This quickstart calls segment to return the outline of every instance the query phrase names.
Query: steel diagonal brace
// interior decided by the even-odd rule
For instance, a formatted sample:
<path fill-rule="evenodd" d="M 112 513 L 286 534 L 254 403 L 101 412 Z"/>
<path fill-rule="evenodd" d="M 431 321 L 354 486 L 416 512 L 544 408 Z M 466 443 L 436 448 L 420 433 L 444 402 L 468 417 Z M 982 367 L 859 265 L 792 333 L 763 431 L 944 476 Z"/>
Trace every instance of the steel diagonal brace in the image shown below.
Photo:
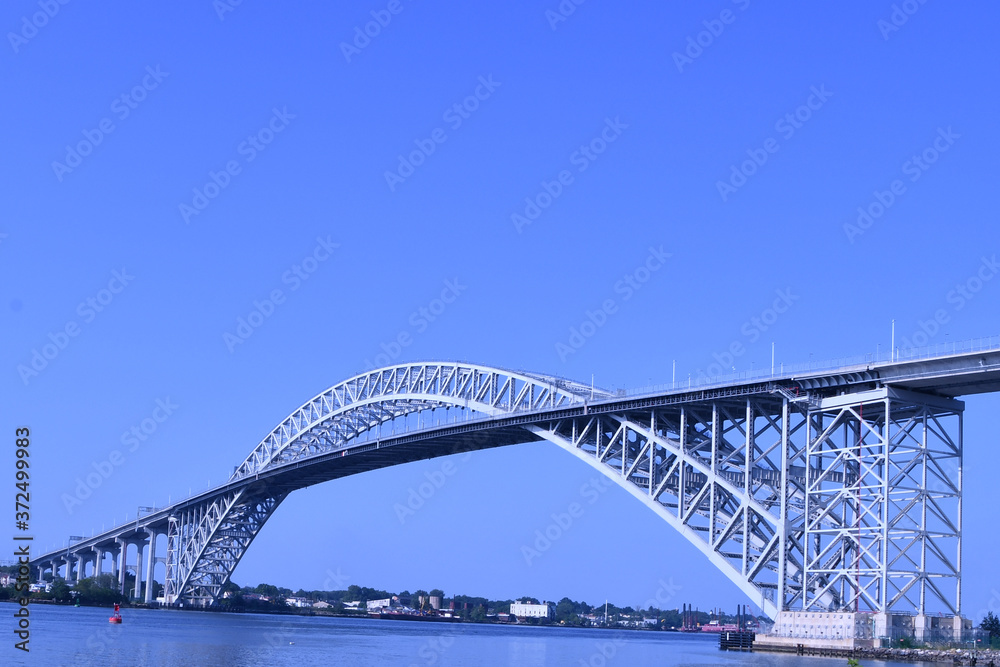
<path fill-rule="evenodd" d="M 926 577 L 926 583 L 929 588 L 933 590 L 939 600 L 946 605 L 946 606 L 953 615 L 957 615 L 954 606 L 949 602 L 947 598 L 937 586 L 932 577 Z"/>
<path fill-rule="evenodd" d="M 607 442 L 603 453 L 600 452 L 598 446 L 598 460 L 603 463 L 611 452 L 612 444 L 621 436 L 624 442 L 624 436 L 623 431 L 625 427 L 623 423 L 619 422 L 619 425 Z"/>
<path fill-rule="evenodd" d="M 813 442 L 814 446 L 830 441 L 831 435 L 843 425 L 845 421 L 845 415 L 854 414 L 850 409 L 839 411 L 828 426 L 819 434 L 815 437 Z M 831 442 L 832 449 L 841 449 Z"/>
<path fill-rule="evenodd" d="M 199 587 L 206 591 L 206 595 L 213 601 L 220 591 L 223 583 L 230 576 L 244 553 L 263 525 L 287 494 L 282 494 L 270 497 L 248 496 L 245 488 L 238 493 L 239 498 L 230 503 L 224 513 L 220 514 L 215 522 L 211 533 L 202 544 L 198 557 L 186 573 L 184 582 L 179 589 L 182 597 L 190 596 L 193 590 Z M 236 520 L 244 525 L 243 534 L 237 540 L 238 553 L 229 561 L 224 562 L 216 555 L 218 551 L 226 551 L 226 547 L 215 542 L 219 529 L 231 519 L 235 508 L 242 508 L 246 514 L 237 515 Z M 207 569 L 213 562 L 218 566 L 214 569 Z M 213 576 L 221 577 L 220 581 L 212 581 Z M 262 505 L 264 509 L 257 511 L 256 505 Z"/>
<path fill-rule="evenodd" d="M 575 440 L 573 441 L 574 447 L 581 447 L 591 430 L 595 426 L 596 420 L 594 417 L 587 420 L 585 425 L 576 436 Z M 574 419 L 574 424 L 576 423 Z"/>
<path fill-rule="evenodd" d="M 936 499 L 932 495 L 927 495 L 928 504 L 928 508 L 934 516 L 944 523 L 950 530 L 952 534 L 957 535 L 959 531 L 957 527 L 938 504 Z"/>
<path fill-rule="evenodd" d="M 691 520 L 695 514 L 704 511 L 701 506 L 706 494 L 711 489 L 712 480 L 707 478 L 699 490 L 686 504 L 688 509 L 681 518 L 685 525 L 689 525 Z"/>
<path fill-rule="evenodd" d="M 827 478 L 829 474 L 834 473 L 836 468 L 841 464 L 847 465 L 848 461 L 845 460 L 846 450 L 838 450 L 836 457 L 830 462 L 817 478 L 807 482 L 806 487 L 807 492 L 814 493 L 817 486 L 821 484 L 825 481 L 829 481 Z"/>
<path fill-rule="evenodd" d="M 777 549 L 781 534 L 775 533 L 761 550 L 757 561 L 747 574 L 747 579 L 751 581 L 755 580 L 757 576 L 771 560 Z"/>
<path fill-rule="evenodd" d="M 231 498 L 227 500 L 225 496 L 220 496 L 212 500 L 208 510 L 202 518 L 193 535 L 185 541 L 185 547 L 183 552 L 179 554 L 177 560 L 182 579 L 179 583 L 178 591 L 182 596 L 195 566 L 207 547 L 209 541 L 204 537 L 212 531 L 203 530 L 204 525 L 210 522 L 215 514 L 214 509 L 217 504 L 221 502 L 225 505 L 225 509 L 221 516 L 225 516 L 246 492 L 246 487 L 232 494 Z"/>
<path fill-rule="evenodd" d="M 647 441 L 640 449 L 636 455 L 633 462 L 626 472 L 625 477 L 628 478 L 634 474 L 639 465 L 647 462 L 646 455 L 652 444 Z M 649 474 L 653 474 L 651 470 Z"/>
<path fill-rule="evenodd" d="M 916 585 L 926 579 L 918 575 L 914 575 L 908 580 L 904 586 L 900 587 L 897 586 L 898 590 L 889 603 L 888 607 L 892 607 L 900 601 L 904 599 L 912 603 L 908 595 L 909 591 Z"/>
<path fill-rule="evenodd" d="M 673 458 L 673 461 L 664 474 L 661 481 L 657 486 L 652 495 L 654 499 L 658 499 L 665 490 L 671 477 L 676 471 L 679 475 L 680 466 L 684 463 L 681 456 L 676 454 L 671 454 Z M 678 480 L 678 495 L 684 491 L 679 488 L 679 477 Z"/>
<path fill-rule="evenodd" d="M 724 543 L 731 538 L 737 529 L 742 529 L 743 526 L 742 515 L 749 510 L 745 505 L 740 505 L 730 516 L 729 524 L 722 530 L 712 546 L 718 551 Z M 744 535 L 745 541 L 750 539 L 750 535 Z"/>
<path fill-rule="evenodd" d="M 690 465 L 707 476 L 709 481 L 713 481 L 735 497 L 740 499 L 775 526 L 778 527 L 779 519 L 771 515 L 766 508 L 754 499 L 744 498 L 743 490 L 716 473 L 708 466 L 695 460 L 689 460 Z M 669 440 L 652 433 L 647 429 L 624 418 L 621 422 L 644 437 L 649 441 L 655 442 L 667 451 L 671 451 Z M 615 416 L 616 420 L 621 418 Z"/>
<path fill-rule="evenodd" d="M 652 499 L 650 495 L 631 482 L 624 480 L 619 473 L 576 447 L 570 442 L 555 432 L 533 425 L 526 425 L 525 428 L 537 436 L 554 443 L 583 461 L 614 481 L 620 486 L 656 513 L 691 543 L 751 599 L 761 599 L 763 612 L 773 618 L 777 612 L 777 606 L 770 600 L 762 599 L 760 590 L 756 585 L 749 581 L 722 555 L 713 549 L 711 545 L 700 536 L 699 532 L 672 514 L 660 503 Z"/>
<path fill-rule="evenodd" d="M 958 573 L 958 568 L 955 567 L 947 556 L 943 553 L 939 547 L 934 541 L 928 540 L 927 543 L 927 547 L 932 550 L 948 569 L 953 573 Z"/>

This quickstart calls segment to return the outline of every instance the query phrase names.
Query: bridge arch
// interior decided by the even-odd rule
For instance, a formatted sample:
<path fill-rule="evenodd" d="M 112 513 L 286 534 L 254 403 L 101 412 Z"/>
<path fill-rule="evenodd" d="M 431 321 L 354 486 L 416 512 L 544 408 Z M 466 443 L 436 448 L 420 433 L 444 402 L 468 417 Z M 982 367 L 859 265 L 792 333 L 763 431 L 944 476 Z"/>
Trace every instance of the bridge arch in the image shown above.
<path fill-rule="evenodd" d="M 587 413 L 591 405 L 617 401 L 621 398 L 569 380 L 478 365 L 447 363 L 415 363 L 397 365 L 354 376 L 313 397 L 284 419 L 254 448 L 215 497 L 170 519 L 165 594 L 167 603 L 214 604 L 252 540 L 291 490 L 334 478 L 334 474 L 298 485 L 278 482 L 335 457 L 376 446 L 399 435 L 379 435 L 381 425 L 443 408 L 456 408 L 481 417 L 468 423 L 487 433 L 513 420 L 518 423 L 504 432 L 511 439 L 488 446 L 547 440 L 576 455 L 649 507 L 699 549 L 719 569 L 772 617 L 778 608 L 773 582 L 776 574 L 777 551 L 786 550 L 787 528 L 774 509 L 773 488 L 763 499 L 750 492 L 750 486 L 718 471 L 711 461 L 727 452 L 713 425 L 708 432 L 669 436 L 678 427 L 650 422 L 640 423 L 631 415 L 605 412 L 599 419 Z M 782 566 L 794 575 L 799 564 L 785 558 Z M 439 426 L 421 429 L 432 434 L 447 427 Z M 742 549 L 741 558 L 732 558 L 732 548 Z M 421 458 L 454 453 L 438 450 Z M 410 422 L 404 432 L 421 431 Z M 368 469 L 403 462 L 397 459 Z M 713 442 L 710 454 L 703 444 Z"/>
<path fill-rule="evenodd" d="M 289 462 L 342 448 L 384 423 L 429 410 L 454 407 L 490 416 L 564 407 L 582 403 L 589 398 L 606 398 L 608 394 L 566 379 L 469 364 L 412 363 L 393 366 L 354 376 L 313 397 L 276 426 L 254 449 L 232 475 L 231 482 Z"/>
<path fill-rule="evenodd" d="M 487 419 L 581 407 L 591 400 L 609 398 L 609 393 L 562 378 L 471 364 L 433 362 L 401 364 L 362 373 L 339 383 L 310 399 L 278 424 L 246 457 L 217 495 L 206 500 L 203 506 L 190 508 L 171 517 L 167 532 L 167 571 L 164 597 L 168 604 L 187 602 L 203 606 L 216 601 L 243 554 L 289 491 L 275 486 L 273 475 L 326 455 L 348 453 L 364 442 L 379 441 L 381 425 L 437 410 L 456 408 Z M 526 439 L 539 439 L 526 431 Z"/>

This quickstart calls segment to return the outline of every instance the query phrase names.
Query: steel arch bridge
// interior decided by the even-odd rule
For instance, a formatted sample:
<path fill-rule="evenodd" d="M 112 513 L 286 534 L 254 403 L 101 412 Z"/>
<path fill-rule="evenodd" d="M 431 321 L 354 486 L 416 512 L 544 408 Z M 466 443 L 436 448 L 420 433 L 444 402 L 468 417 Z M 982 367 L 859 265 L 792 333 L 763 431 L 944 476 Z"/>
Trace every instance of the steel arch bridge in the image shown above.
<path fill-rule="evenodd" d="M 312 398 L 287 417 L 255 447 L 226 483 L 166 508 L 152 510 L 134 521 L 32 561 L 39 574 L 66 566 L 66 579 L 81 579 L 89 562 L 98 574 L 109 551 L 123 590 L 128 545 L 137 545 L 136 593 L 141 592 L 143 546 L 148 547 L 145 599 L 151 601 L 153 564 L 165 560 L 165 603 L 204 607 L 214 603 L 256 535 L 290 492 L 314 484 L 383 467 L 460 452 L 539 441 L 552 442 L 613 480 L 679 532 L 773 619 L 781 610 L 916 611 L 934 607 L 958 616 L 961 603 L 962 402 L 953 396 L 1000 390 L 1000 349 L 985 352 L 840 368 L 821 373 L 775 376 L 695 388 L 677 388 L 631 397 L 555 377 L 462 363 L 410 363 L 379 369 L 350 378 Z M 166 535 L 166 558 L 156 559 L 156 539 Z M 440 415 L 454 410 L 467 418 L 442 422 Z"/>

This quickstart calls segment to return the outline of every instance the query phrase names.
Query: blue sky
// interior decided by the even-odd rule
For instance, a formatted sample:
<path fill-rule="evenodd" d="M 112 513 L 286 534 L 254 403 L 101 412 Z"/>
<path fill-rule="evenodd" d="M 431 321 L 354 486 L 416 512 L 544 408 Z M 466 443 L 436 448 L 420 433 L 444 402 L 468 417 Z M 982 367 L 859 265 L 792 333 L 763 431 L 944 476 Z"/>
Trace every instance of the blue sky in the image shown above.
<path fill-rule="evenodd" d="M 33 430 L 33 527 L 42 548 L 223 480 L 271 428 L 312 395 L 366 368 L 387 348 L 393 361 L 448 358 L 556 374 L 610 388 L 646 385 L 703 373 L 736 342 L 746 350 L 726 364 L 742 371 L 769 365 L 772 341 L 779 362 L 796 363 L 886 350 L 893 318 L 901 339 L 944 311 L 931 344 L 995 334 L 1000 281 L 968 282 L 993 270 L 998 142 L 996 5 L 985 2 L 849 2 L 826 6 L 736 0 L 697 4 L 589 0 L 562 17 L 557 0 L 445 6 L 405 1 L 295 5 L 186 3 L 183 7 L 116 2 L 97 6 L 16 0 L 0 11 L 5 126 L 0 254 L 2 433 L 26 424 Z M 733 607 L 744 598 L 679 536 L 618 488 L 608 489 L 545 555 L 528 566 L 519 549 L 579 496 L 591 470 L 550 445 L 530 445 L 458 457 L 454 473 L 417 514 L 401 524 L 392 507 L 444 463 L 440 459 L 376 472 L 295 492 L 267 525 L 233 577 L 238 583 L 320 588 L 338 571 L 348 582 L 394 590 L 441 587 L 448 593 L 638 602 L 654 596 L 663 579 L 683 586 L 674 603 Z M 971 397 L 966 415 L 965 613 L 1000 607 L 992 474 L 1000 461 L 990 420 L 999 399 Z M 81 505 L 68 512 L 60 497 L 122 445 L 121 438 L 170 399 L 171 412 Z M 572 331 L 611 298 L 616 306 L 596 333 L 567 354 Z M 35 374 L 18 370 L 51 341 L 66 345 Z M 656 252 L 670 255 L 633 290 L 626 281 Z M 458 296 L 432 320 L 419 312 L 450 288 Z M 259 308 L 271 313 L 236 344 L 239 322 Z M 779 298 L 788 308 L 765 326 L 756 323 Z"/>

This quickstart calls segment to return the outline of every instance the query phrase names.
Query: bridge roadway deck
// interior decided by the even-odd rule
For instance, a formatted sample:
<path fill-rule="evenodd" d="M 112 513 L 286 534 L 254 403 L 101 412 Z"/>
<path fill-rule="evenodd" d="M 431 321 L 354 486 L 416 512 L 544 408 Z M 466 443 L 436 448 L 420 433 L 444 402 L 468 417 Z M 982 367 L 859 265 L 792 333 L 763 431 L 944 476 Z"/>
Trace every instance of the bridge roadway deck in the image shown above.
<path fill-rule="evenodd" d="M 117 537 L 131 542 L 140 539 L 148 528 L 164 533 L 170 516 L 235 488 L 250 486 L 252 491 L 291 491 L 326 481 L 390 466 L 457 453 L 541 440 L 520 426 L 585 414 L 622 413 L 654 407 L 689 404 L 731 398 L 736 400 L 752 395 L 761 400 L 774 400 L 776 408 L 783 402 L 782 392 L 826 396 L 889 385 L 926 393 L 952 397 L 1000 391 L 1000 349 L 989 350 L 903 361 L 854 365 L 812 373 L 795 373 L 745 381 L 675 389 L 631 396 L 616 396 L 561 409 L 527 412 L 499 417 L 485 417 L 364 442 L 270 469 L 253 477 L 234 480 L 63 548 L 45 553 L 32 560 L 32 565 L 98 547 L 106 549 L 114 546 Z"/>

